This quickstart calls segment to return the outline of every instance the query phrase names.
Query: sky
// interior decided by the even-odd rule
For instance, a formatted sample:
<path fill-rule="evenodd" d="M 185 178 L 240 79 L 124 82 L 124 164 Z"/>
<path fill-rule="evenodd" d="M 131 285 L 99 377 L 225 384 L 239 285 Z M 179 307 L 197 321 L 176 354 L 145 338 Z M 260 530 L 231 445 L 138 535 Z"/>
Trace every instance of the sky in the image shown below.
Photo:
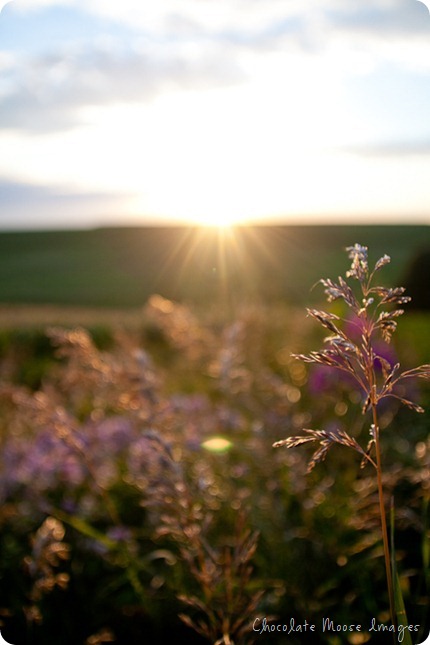
<path fill-rule="evenodd" d="M 81 228 L 109 225 L 184 223 L 215 224 L 248 223 L 330 223 L 335 222 L 430 223 L 430 12 L 420 0 L 129 0 L 13 0 L 0 8 L 0 229 Z"/>

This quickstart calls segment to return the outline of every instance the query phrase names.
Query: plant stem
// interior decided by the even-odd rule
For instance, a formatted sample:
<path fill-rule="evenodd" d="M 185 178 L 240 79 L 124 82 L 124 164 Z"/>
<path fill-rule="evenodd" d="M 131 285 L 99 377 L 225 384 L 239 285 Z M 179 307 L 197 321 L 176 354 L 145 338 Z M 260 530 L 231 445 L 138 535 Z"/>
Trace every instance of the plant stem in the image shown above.
<path fill-rule="evenodd" d="M 386 517 L 382 477 L 382 473 L 381 456 L 379 434 L 378 416 L 377 414 L 376 403 L 372 400 L 372 406 L 374 430 L 375 450 L 376 454 L 377 478 L 379 504 L 383 544 L 385 564 L 388 591 L 390 608 L 390 615 L 392 623 L 397 633 L 397 623 L 394 598 L 394 589 L 392 576 L 389 543 Z M 396 638 L 394 635 L 394 642 L 396 642 Z"/>

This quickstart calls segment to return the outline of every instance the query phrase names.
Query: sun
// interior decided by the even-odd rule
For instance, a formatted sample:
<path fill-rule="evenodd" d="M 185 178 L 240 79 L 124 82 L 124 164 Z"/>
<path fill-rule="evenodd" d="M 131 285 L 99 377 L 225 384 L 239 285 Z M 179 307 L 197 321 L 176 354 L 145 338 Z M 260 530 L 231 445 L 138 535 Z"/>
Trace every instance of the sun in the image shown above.
<path fill-rule="evenodd" d="M 229 229 L 237 225 L 246 223 L 244 219 L 234 215 L 225 213 L 216 214 L 208 213 L 197 215 L 190 217 L 190 222 L 198 226 L 221 229 Z"/>
<path fill-rule="evenodd" d="M 150 221 L 227 230 L 239 226 L 251 226 L 271 218 L 299 216 L 304 213 L 344 211 L 345 202 L 350 202 L 350 190 L 356 188 L 355 157 L 338 158 L 335 147 L 341 145 L 347 126 L 339 117 L 339 109 L 331 114 L 328 106 L 314 118 L 312 94 L 304 96 L 296 105 L 275 78 L 264 80 L 262 91 L 259 83 L 198 91 L 170 91 L 145 104 L 114 105 L 107 107 L 93 106 L 85 108 L 81 115 L 86 127 L 76 133 L 71 131 L 57 139 L 50 138 L 49 152 L 31 173 L 41 184 L 45 183 L 51 159 L 62 158 L 55 168 L 56 184 L 78 186 L 80 191 L 118 196 L 123 200 L 123 217 L 142 222 Z M 8 163 L 20 170 L 23 158 L 33 158 L 15 145 L 8 156 Z M 271 118 L 264 121 L 264 127 L 256 127 L 269 105 Z M 106 140 L 114 153 L 106 154 Z M 73 151 L 64 158 L 64 149 Z M 320 90 L 326 92 L 325 84 Z"/>

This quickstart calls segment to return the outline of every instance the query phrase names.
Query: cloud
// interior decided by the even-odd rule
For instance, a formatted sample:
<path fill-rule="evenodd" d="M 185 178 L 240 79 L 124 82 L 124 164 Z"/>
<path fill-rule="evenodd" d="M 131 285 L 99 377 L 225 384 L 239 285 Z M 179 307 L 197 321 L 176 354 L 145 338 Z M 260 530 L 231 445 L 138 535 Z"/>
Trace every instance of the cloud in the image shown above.
<path fill-rule="evenodd" d="M 13 0 L 2 14 L 0 25 L 4 38 L 0 40 L 3 51 L 7 45 L 14 50 L 14 57 L 3 64 L 0 85 L 0 130 L 12 129 L 30 133 L 53 132 L 72 128 L 84 124 L 83 107 L 148 102 L 164 92 L 183 90 L 198 90 L 247 82 L 255 72 L 271 65 L 270 52 L 283 56 L 284 80 L 288 81 L 288 70 L 299 56 L 312 57 L 319 66 L 326 56 L 328 64 L 346 74 L 354 74 L 363 62 L 367 74 L 371 72 L 380 53 L 386 58 L 392 56 L 400 66 L 402 56 L 409 66 L 415 64 L 396 39 L 403 37 L 420 38 L 425 34 L 428 53 L 430 17 L 425 6 L 417 0 L 330 0 L 323 4 L 318 0 L 310 0 L 305 5 L 297 0 L 184 0 L 164 0 L 161 4 L 148 0 L 72 0 Z"/>
<path fill-rule="evenodd" d="M 85 39 L 80 24 L 85 25 L 85 17 L 71 9 L 57 10 L 54 17 L 44 14 L 38 19 L 43 24 L 43 15 L 50 24 L 44 26 L 44 36 L 49 45 L 45 51 L 34 51 L 29 55 L 24 50 L 13 56 L 3 55 L 2 74 L 0 85 L 0 128 L 39 132 L 50 132 L 73 127 L 81 123 L 80 107 L 147 101 L 164 91 L 175 89 L 199 89 L 240 82 L 244 79 L 244 73 L 226 45 L 190 40 L 179 35 L 170 39 L 162 39 L 158 36 L 134 31 L 118 31 L 108 24 L 102 23 L 99 31 L 87 25 Z M 14 22 L 9 27 L 9 32 L 14 24 L 19 28 L 19 18 L 14 14 Z M 71 22 L 76 26 L 75 32 L 69 30 Z M 37 23 L 32 27 L 37 31 Z"/>
<path fill-rule="evenodd" d="M 81 224 L 88 226 L 88 222 L 96 224 L 105 222 L 123 212 L 123 203 L 131 196 L 122 194 L 114 194 L 98 192 L 72 192 L 46 186 L 22 182 L 12 181 L 6 178 L 0 178 L 0 229 L 32 228 L 33 223 L 36 228 L 44 227 L 51 228 L 54 222 L 56 227 L 65 228 Z"/>
<path fill-rule="evenodd" d="M 393 141 L 351 146 L 341 148 L 341 151 L 356 155 L 362 157 L 382 157 L 386 158 L 413 157 L 417 157 L 430 156 L 430 139 L 419 141 Z"/>
<path fill-rule="evenodd" d="M 383 0 L 376 0 L 372 2 L 368 0 L 361 0 L 361 2 L 343 3 L 328 9 L 327 16 L 331 25 L 338 30 L 367 35 L 376 35 L 381 38 L 389 36 L 397 36 L 405 33 L 410 36 L 428 34 L 430 29 L 430 17 L 429 12 L 424 5 L 416 0 L 392 0 L 388 2 Z"/>
<path fill-rule="evenodd" d="M 324 4 L 317 0 L 309 0 L 305 3 L 295 0 L 216 0 L 183 0 L 180 4 L 175 0 L 167 0 L 157 3 L 152 0 L 88 0 L 14 0 L 12 4 L 23 11 L 30 10 L 36 11 L 49 6 L 73 6 L 78 9 L 106 19 L 155 32 L 169 33 L 170 28 L 177 29 L 179 22 L 188 30 L 192 28 L 217 33 L 239 28 L 244 32 L 254 31 L 296 15 L 303 16 L 309 21 L 328 17 L 340 27 L 350 27 L 354 22 L 355 28 L 382 29 L 402 28 L 407 29 L 420 28 L 419 21 L 429 15 L 423 0 L 350 0 L 346 3 L 342 0 L 327 0 Z"/>
<path fill-rule="evenodd" d="M 46 16 L 49 10 L 63 11 L 69 24 L 74 14 L 85 16 L 86 20 L 99 21 L 100 29 L 109 25 L 143 34 L 148 38 L 175 45 L 179 40 L 197 43 L 207 42 L 258 45 L 262 42 L 276 44 L 281 39 L 296 38 L 301 44 L 325 33 L 327 46 L 335 35 L 350 34 L 358 38 L 372 34 L 383 40 L 389 35 L 394 36 L 407 33 L 411 37 L 428 32 L 430 25 L 430 15 L 424 4 L 417 0 L 328 0 L 324 4 L 317 0 L 309 0 L 305 3 L 294 0 L 199 0 L 167 0 L 157 3 L 151 0 L 87 0 L 13 0 L 9 5 L 22 20 L 29 16 L 34 21 L 39 16 Z"/>
<path fill-rule="evenodd" d="M 13 129 L 38 132 L 50 132 L 71 128 L 83 122 L 79 111 L 81 107 L 148 101 L 167 89 L 199 89 L 238 82 L 244 78 L 239 68 L 233 65 L 228 68 L 228 61 L 207 52 L 205 57 L 192 59 L 178 52 L 173 58 L 136 51 L 122 52 L 111 49 L 93 48 L 72 56 L 62 55 L 45 56 L 34 59 L 30 66 L 11 63 L 4 77 L 8 77 L 9 91 L 4 91 L 0 101 L 0 129 Z"/>

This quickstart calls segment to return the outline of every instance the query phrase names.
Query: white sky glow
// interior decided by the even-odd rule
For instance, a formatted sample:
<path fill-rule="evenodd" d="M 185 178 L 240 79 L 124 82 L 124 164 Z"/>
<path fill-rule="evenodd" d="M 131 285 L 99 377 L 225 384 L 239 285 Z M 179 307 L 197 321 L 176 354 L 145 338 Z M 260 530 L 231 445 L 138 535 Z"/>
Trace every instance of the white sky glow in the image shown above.
<path fill-rule="evenodd" d="M 430 14 L 418 0 L 352 0 L 346 5 L 338 0 L 305 3 L 285 0 L 184 0 L 178 8 L 177 2 L 82 0 L 12 0 L 0 15 L 0 228 L 29 225 L 64 226 L 61 215 L 51 214 L 56 194 L 64 205 L 69 195 L 68 225 L 111 222 L 182 221 L 213 223 L 282 220 L 326 221 L 343 218 L 430 221 L 430 185 L 427 179 L 430 160 Z M 25 216 L 26 198 L 32 209 L 31 219 Z"/>

